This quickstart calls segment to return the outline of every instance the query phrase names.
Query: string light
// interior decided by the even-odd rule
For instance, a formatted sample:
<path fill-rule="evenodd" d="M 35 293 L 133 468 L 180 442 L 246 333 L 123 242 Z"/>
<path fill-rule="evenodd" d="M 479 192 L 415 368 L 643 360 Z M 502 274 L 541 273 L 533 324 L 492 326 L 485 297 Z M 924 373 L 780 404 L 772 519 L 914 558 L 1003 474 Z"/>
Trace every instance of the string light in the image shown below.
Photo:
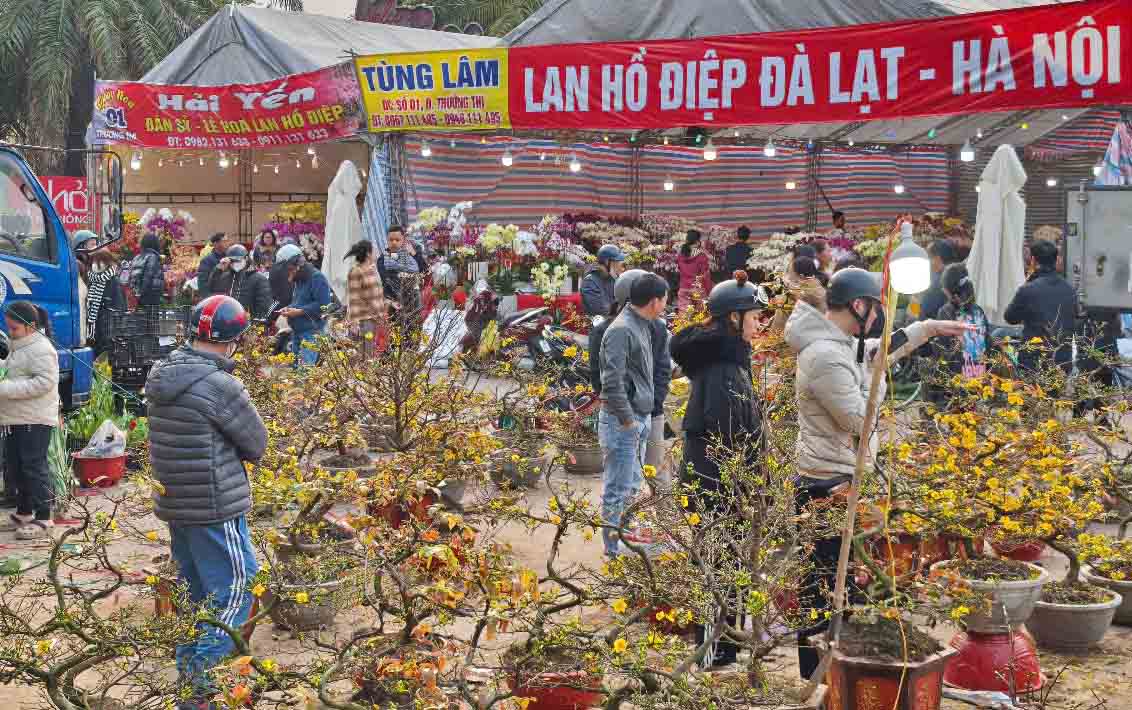
<path fill-rule="evenodd" d="M 718 156 L 718 151 L 713 142 L 709 138 L 709 140 L 703 151 L 703 159 L 706 161 L 715 161 Z"/>
<path fill-rule="evenodd" d="M 1056 187 L 1058 185 L 1058 181 L 1056 177 L 1047 178 L 1046 183 L 1047 187 L 1052 188 Z"/>
<path fill-rule="evenodd" d="M 230 163 L 229 159 L 225 153 L 221 152 L 219 160 L 218 165 L 221 170 L 225 170 L 229 167 Z"/>
<path fill-rule="evenodd" d="M 905 190 L 905 186 L 901 183 L 896 183 L 893 188 L 895 193 L 899 195 L 904 194 Z"/>
<path fill-rule="evenodd" d="M 796 190 L 797 186 L 796 181 L 787 181 L 785 184 L 785 189 L 789 191 Z"/>
<path fill-rule="evenodd" d="M 571 157 L 569 165 L 569 170 L 573 173 L 577 173 L 581 171 L 582 165 L 575 152 Z"/>
<path fill-rule="evenodd" d="M 501 160 L 503 167 L 510 167 L 514 164 L 514 159 L 513 155 L 508 148 L 503 154 Z"/>
<path fill-rule="evenodd" d="M 973 162 L 975 158 L 975 150 L 968 139 L 963 145 L 960 151 L 960 160 L 963 162 Z"/>
<path fill-rule="evenodd" d="M 432 150 L 429 141 L 426 140 L 422 142 L 420 152 L 422 157 L 429 158 L 432 154 Z"/>
<path fill-rule="evenodd" d="M 130 163 L 131 170 L 136 171 L 140 170 L 142 162 L 142 158 L 139 151 L 135 151 L 132 155 Z"/>
<path fill-rule="evenodd" d="M 664 181 L 663 186 L 664 191 L 669 192 L 673 191 L 675 186 L 674 182 L 671 176 L 667 176 Z"/>
<path fill-rule="evenodd" d="M 766 157 L 771 158 L 775 157 L 777 153 L 777 150 L 772 137 L 767 142 L 764 148 L 763 152 Z"/>

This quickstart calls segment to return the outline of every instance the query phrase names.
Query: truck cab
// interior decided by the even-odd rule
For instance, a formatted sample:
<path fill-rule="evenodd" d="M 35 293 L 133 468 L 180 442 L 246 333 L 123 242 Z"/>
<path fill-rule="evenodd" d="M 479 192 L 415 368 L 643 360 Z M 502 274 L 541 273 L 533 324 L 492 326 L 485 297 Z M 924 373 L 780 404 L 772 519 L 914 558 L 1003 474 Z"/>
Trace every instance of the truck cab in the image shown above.
<path fill-rule="evenodd" d="M 93 352 L 85 343 L 83 308 L 80 298 L 79 268 L 70 238 L 50 200 L 26 161 L 15 148 L 0 145 L 0 302 L 27 300 L 44 308 L 50 316 L 54 342 L 60 361 L 60 396 L 65 410 L 80 406 L 89 398 L 93 373 Z M 0 329 L 7 328 L 0 318 Z"/>

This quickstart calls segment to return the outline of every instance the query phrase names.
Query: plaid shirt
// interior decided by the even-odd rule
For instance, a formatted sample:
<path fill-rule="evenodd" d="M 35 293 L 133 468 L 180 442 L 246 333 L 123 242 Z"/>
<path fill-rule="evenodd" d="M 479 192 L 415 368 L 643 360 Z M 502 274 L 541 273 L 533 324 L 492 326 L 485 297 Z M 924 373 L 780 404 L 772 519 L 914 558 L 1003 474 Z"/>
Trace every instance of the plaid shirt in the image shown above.
<path fill-rule="evenodd" d="M 366 266 L 355 266 L 350 270 L 348 278 L 348 312 L 350 322 L 356 322 L 377 319 L 383 315 L 383 303 L 384 295 L 382 282 L 375 265 L 370 264 Z"/>

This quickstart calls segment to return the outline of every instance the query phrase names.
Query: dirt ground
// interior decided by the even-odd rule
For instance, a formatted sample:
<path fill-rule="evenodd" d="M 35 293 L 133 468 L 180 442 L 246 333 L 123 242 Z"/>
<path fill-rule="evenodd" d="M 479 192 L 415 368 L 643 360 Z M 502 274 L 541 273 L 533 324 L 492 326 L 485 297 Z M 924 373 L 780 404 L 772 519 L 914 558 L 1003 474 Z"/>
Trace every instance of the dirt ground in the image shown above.
<path fill-rule="evenodd" d="M 1042 667 L 1048 676 L 1062 675 L 1050 698 L 1049 710 L 1100 707 L 1116 710 L 1132 707 L 1132 628 L 1112 627 L 1101 648 L 1089 654 L 1069 657 L 1045 652 L 1041 654 Z M 522 564 L 534 569 L 545 567 L 545 551 L 550 547 L 550 530 L 539 530 L 533 533 L 523 529 L 505 529 L 499 530 L 498 539 L 511 545 Z M 273 657 L 283 664 L 303 651 L 285 634 L 276 632 L 268 622 L 257 628 L 252 645 L 257 656 Z M 0 700 L 5 701 L 3 710 L 37 710 L 50 707 L 38 690 L 25 687 L 0 686 Z M 595 566 L 600 565 L 601 549 L 599 538 L 588 542 L 578 535 L 565 541 L 563 559 L 573 563 Z M 17 542 L 11 534 L 0 533 L 0 555 L 42 560 L 45 552 L 42 544 Z M 119 552 L 138 568 L 165 550 L 161 545 L 153 544 L 123 547 Z M 774 657 L 777 673 L 797 674 L 793 648 L 783 648 Z M 600 493 L 600 478 L 574 478 L 571 484 L 589 491 L 590 498 L 596 502 Z M 528 492 L 528 502 L 535 508 L 544 508 L 549 496 L 545 489 Z M 1064 568 L 1064 562 L 1049 554 L 1041 563 L 1054 572 Z M 934 633 L 944 642 L 955 632 L 950 628 L 940 628 Z M 942 707 L 951 710 L 972 706 L 946 699 Z M 342 631 L 352 626 L 348 615 L 340 615 L 337 624 Z M 158 529 L 159 522 L 144 520 L 143 529 Z M 1107 705 L 1097 705 L 1098 700 L 1104 700 Z"/>

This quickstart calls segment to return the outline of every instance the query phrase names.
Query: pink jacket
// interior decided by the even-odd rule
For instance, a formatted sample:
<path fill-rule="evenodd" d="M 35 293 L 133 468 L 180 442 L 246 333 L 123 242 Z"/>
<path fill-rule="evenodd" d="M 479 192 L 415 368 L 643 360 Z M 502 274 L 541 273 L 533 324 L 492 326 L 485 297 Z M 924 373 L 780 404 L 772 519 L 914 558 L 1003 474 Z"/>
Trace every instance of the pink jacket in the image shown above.
<path fill-rule="evenodd" d="M 706 298 L 713 286 L 710 271 L 709 259 L 706 254 L 702 252 L 696 252 L 690 257 L 679 255 L 677 260 L 679 275 L 679 287 L 681 296 L 690 296 L 693 290 L 698 290 Z"/>

